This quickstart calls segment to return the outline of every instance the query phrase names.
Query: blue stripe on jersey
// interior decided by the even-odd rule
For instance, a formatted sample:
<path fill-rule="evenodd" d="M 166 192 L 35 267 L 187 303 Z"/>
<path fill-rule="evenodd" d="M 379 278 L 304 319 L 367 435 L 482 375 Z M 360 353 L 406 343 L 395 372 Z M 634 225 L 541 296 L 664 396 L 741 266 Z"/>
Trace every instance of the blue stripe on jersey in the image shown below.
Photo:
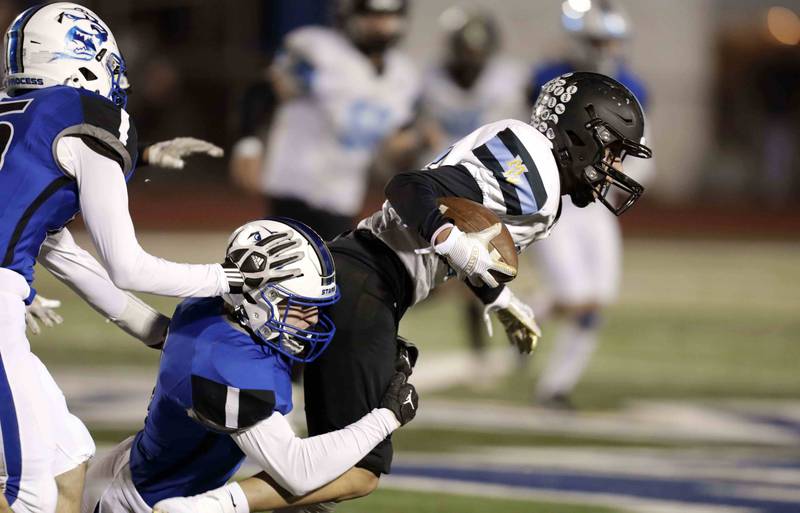
<path fill-rule="evenodd" d="M 520 157 L 527 171 L 525 175 L 533 195 L 537 211 L 543 207 L 548 198 L 546 190 L 535 162 L 525 146 L 511 129 L 508 128 L 498 133 L 498 136 L 511 153 Z"/>
<path fill-rule="evenodd" d="M 497 161 L 501 164 L 503 170 L 502 175 L 503 179 L 515 186 L 519 200 L 521 213 L 522 215 L 535 213 L 539 209 L 529 182 L 524 175 L 528 174 L 529 171 L 519 156 L 514 155 L 498 136 L 485 143 L 494 156 Z"/>
<path fill-rule="evenodd" d="M 6 57 L 10 73 L 20 73 L 24 71 L 22 59 L 23 30 L 28 21 L 42 6 L 40 5 L 28 9 L 19 15 L 11 27 L 8 33 L 7 50 L 8 53 Z"/>
<path fill-rule="evenodd" d="M 3 454 L 5 461 L 5 472 L 7 476 L 4 494 L 9 505 L 13 505 L 18 496 L 22 471 L 22 455 L 18 421 L 13 396 L 3 362 L 2 355 L 0 355 L 0 428 L 2 432 Z"/>
<path fill-rule="evenodd" d="M 484 166 L 492 172 L 497 182 L 503 197 L 507 214 L 512 215 L 521 215 L 521 206 L 516 187 L 512 184 L 507 182 L 503 174 L 504 170 L 503 166 L 489 148 L 487 143 L 473 149 L 473 153 Z"/>

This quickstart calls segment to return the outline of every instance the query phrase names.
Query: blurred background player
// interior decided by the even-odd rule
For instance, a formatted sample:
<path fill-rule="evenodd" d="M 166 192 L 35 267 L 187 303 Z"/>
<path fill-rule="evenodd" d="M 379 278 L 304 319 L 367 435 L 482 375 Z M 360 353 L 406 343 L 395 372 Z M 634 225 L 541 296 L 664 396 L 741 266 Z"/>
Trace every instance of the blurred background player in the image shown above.
<path fill-rule="evenodd" d="M 235 182 L 248 189 L 262 191 L 268 198 L 269 214 L 294 218 L 311 226 L 327 240 L 352 228 L 363 204 L 369 179 L 368 170 L 382 148 L 388 156 L 401 156 L 418 142 L 410 129 L 403 131 L 413 121 L 419 93 L 418 71 L 412 61 L 394 47 L 406 31 L 409 0 L 339 0 L 336 10 L 336 28 L 306 27 L 292 31 L 285 38 L 282 51 L 267 72 L 269 86 L 266 117 L 269 127 L 265 145 L 255 134 L 237 143 L 231 168 Z M 274 112 L 268 107 L 278 103 Z"/>
<path fill-rule="evenodd" d="M 529 115 L 524 98 L 527 74 L 524 65 L 500 53 L 502 45 L 498 23 L 490 12 L 472 7 L 454 6 L 443 12 L 438 21 L 445 37 L 441 62 L 426 73 L 423 82 L 421 113 L 433 148 L 445 148 L 481 126 L 500 119 L 524 119 Z M 486 346 L 483 324 L 483 305 L 469 294 L 466 305 L 470 346 L 474 350 L 476 376 L 488 377 L 484 355 Z M 431 160 L 433 156 L 428 156 L 422 164 Z M 484 384 L 481 380 L 475 380 L 476 385 Z"/>
<path fill-rule="evenodd" d="M 550 296 L 533 302 L 539 316 L 563 319 L 563 324 L 554 337 L 554 347 L 537 385 L 536 398 L 540 404 L 557 407 L 571 407 L 569 396 L 587 366 L 598 341 L 603 308 L 616 298 L 621 277 L 622 242 L 619 221 L 602 204 L 594 203 L 584 208 L 578 208 L 570 202 L 564 202 L 558 227 L 548 239 L 535 246 L 535 254 Z M 558 75 L 573 71 L 593 71 L 611 76 L 630 89 L 646 110 L 647 95 L 643 84 L 625 64 L 624 53 L 625 45 L 631 34 L 630 20 L 620 6 L 612 0 L 593 0 L 586 11 L 575 10 L 572 0 L 563 2 L 562 25 L 574 44 L 574 55 L 569 59 L 544 63 L 533 71 L 529 100 L 531 104 L 539 95 L 542 85 Z M 625 171 L 641 183 L 652 173 L 653 159 L 626 159 Z"/>

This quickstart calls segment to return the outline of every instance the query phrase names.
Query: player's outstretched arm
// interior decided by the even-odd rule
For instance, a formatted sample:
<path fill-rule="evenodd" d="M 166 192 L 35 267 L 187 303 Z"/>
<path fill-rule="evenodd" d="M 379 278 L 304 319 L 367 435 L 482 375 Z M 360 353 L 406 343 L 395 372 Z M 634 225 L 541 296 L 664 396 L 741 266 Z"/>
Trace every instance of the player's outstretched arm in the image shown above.
<path fill-rule="evenodd" d="M 57 153 L 62 169 L 76 179 L 84 220 L 104 266 L 114 284 L 122 289 L 179 297 L 203 297 L 220 295 L 243 285 L 241 273 L 234 267 L 225 270 L 221 264 L 201 265 L 175 263 L 152 256 L 143 250 L 137 240 L 128 208 L 127 188 L 119 164 L 114 160 L 97 152 L 78 137 L 64 137 L 58 142 Z"/>
<path fill-rule="evenodd" d="M 39 262 L 58 279 L 67 285 L 99 313 L 113 322 L 126 332 L 152 347 L 157 347 L 164 342 L 169 319 L 135 296 L 116 287 L 112 282 L 106 271 L 92 255 L 76 244 L 70 232 L 65 229 L 57 233 L 49 235 L 42 246 L 39 257 Z"/>
<path fill-rule="evenodd" d="M 150 165 L 167 169 L 183 169 L 185 165 L 185 158 L 197 154 L 204 154 L 216 158 L 220 158 L 225 154 L 223 149 L 207 141 L 190 137 L 179 137 L 173 139 L 152 144 L 145 147 L 140 151 L 141 157 L 140 165 Z"/>

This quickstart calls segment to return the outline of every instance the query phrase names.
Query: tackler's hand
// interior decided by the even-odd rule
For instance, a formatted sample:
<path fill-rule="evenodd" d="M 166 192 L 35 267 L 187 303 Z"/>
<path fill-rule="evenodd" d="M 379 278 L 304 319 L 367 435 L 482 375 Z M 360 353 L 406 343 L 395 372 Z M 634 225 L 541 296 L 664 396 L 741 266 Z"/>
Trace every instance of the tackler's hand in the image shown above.
<path fill-rule="evenodd" d="M 300 238 L 293 238 L 293 234 L 287 230 L 270 234 L 261 240 L 253 247 L 236 251 L 230 253 L 229 257 L 222 265 L 229 283 L 231 293 L 239 293 L 257 289 L 268 283 L 278 282 L 301 275 L 301 270 L 293 265 L 303 259 L 304 255 L 300 249 L 302 244 Z"/>
<path fill-rule="evenodd" d="M 144 156 L 147 164 L 168 169 L 182 169 L 185 165 L 184 158 L 196 154 L 205 154 L 212 157 L 218 158 L 224 155 L 223 149 L 209 142 L 191 137 L 180 137 L 171 140 L 159 142 L 151 145 L 146 148 L 144 152 Z"/>
<path fill-rule="evenodd" d="M 405 373 L 397 371 L 393 377 L 381 403 L 381 407 L 388 409 L 392 412 L 402 427 L 415 417 L 418 408 L 419 398 L 414 386 L 408 382 Z"/>
<path fill-rule="evenodd" d="M 541 335 L 541 330 L 536 321 L 532 309 L 514 295 L 510 288 L 506 287 L 494 302 L 486 306 L 484 310 L 484 318 L 490 337 L 492 333 L 492 326 L 489 314 L 494 312 L 504 327 L 510 343 L 516 347 L 520 353 L 531 353 L 536 346 Z"/>
<path fill-rule="evenodd" d="M 30 305 L 26 307 L 26 324 L 28 328 L 34 334 L 39 334 L 41 330 L 38 323 L 39 321 L 47 327 L 51 327 L 63 323 L 63 318 L 54 310 L 61 306 L 61 301 L 49 299 L 37 294 Z"/>

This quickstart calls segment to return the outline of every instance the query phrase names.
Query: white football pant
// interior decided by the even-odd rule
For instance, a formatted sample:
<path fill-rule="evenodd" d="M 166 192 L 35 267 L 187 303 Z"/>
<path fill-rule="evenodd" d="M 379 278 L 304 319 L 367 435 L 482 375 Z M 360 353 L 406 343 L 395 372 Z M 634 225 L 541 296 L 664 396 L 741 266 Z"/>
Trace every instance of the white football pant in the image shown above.
<path fill-rule="evenodd" d="M 548 307 L 557 304 L 568 306 L 578 306 L 590 304 L 605 305 L 614 301 L 618 294 L 621 271 L 622 247 L 620 227 L 617 218 L 598 201 L 582 209 L 565 200 L 561 218 L 549 237 L 532 245 L 549 292 Z M 570 319 L 556 334 L 554 347 L 540 378 L 537 388 L 537 396 L 541 401 L 557 395 L 569 395 L 589 363 L 597 344 L 599 319 L 588 316 L 583 320 Z"/>
<path fill-rule="evenodd" d="M 81 513 L 151 513 L 152 509 L 139 494 L 133 482 L 129 464 L 131 445 L 135 437 L 131 436 L 116 446 L 108 453 L 92 461 L 87 472 Z"/>
<path fill-rule="evenodd" d="M 58 494 L 55 477 L 74 468 L 91 457 L 95 449 L 92 439 L 83 423 L 69 412 L 63 395 L 46 368 L 30 350 L 30 345 L 26 337 L 25 308 L 24 300 L 29 294 L 30 290 L 24 278 L 15 272 L 0 267 L 0 432 L 2 439 L 0 446 L 0 481 L 3 485 L 5 497 L 14 513 L 55 513 Z"/>

